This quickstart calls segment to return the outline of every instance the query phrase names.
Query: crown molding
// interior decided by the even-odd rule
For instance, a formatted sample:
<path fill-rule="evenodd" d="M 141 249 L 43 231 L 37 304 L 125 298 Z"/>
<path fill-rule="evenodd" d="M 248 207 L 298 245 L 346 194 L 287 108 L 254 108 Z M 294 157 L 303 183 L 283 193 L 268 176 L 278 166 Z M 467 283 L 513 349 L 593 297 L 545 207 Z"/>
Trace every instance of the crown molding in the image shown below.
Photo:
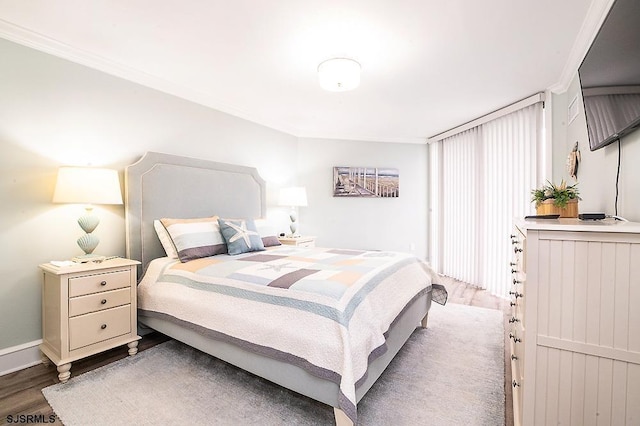
<path fill-rule="evenodd" d="M 297 137 L 307 139 L 325 139 L 334 140 L 355 141 L 379 143 L 417 144 L 427 145 L 427 138 L 423 137 L 398 137 L 394 138 L 353 135 L 336 134 L 316 133 L 305 133 L 303 132 Z"/>
<path fill-rule="evenodd" d="M 547 89 L 554 93 L 561 93 L 566 92 L 571 82 L 575 76 L 581 63 L 589 49 L 608 13 L 615 0 L 593 0 L 587 12 L 585 19 L 577 36 L 558 82 Z"/>
<path fill-rule="evenodd" d="M 247 112 L 215 100 L 210 96 L 154 75 L 125 65 L 82 49 L 72 46 L 41 34 L 14 24 L 0 18 L 0 38 L 8 40 L 34 49 L 117 77 L 190 101 L 254 123 L 292 135 L 297 137 L 298 129 L 282 123 L 273 123 L 255 116 Z"/>

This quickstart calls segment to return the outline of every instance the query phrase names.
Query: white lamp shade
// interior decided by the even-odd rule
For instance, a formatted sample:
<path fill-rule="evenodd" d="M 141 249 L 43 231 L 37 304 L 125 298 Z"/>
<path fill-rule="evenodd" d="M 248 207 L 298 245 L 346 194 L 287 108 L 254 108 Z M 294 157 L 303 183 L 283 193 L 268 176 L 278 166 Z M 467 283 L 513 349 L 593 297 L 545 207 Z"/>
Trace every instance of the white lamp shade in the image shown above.
<path fill-rule="evenodd" d="M 360 83 L 360 74 L 361 68 L 359 63 L 351 59 L 343 58 L 334 58 L 322 62 L 318 67 L 318 75 L 320 86 L 325 90 L 338 92 L 351 90 L 358 87 Z"/>
<path fill-rule="evenodd" d="M 103 204 L 123 204 L 118 171 L 110 169 L 82 167 L 61 167 L 58 172 L 57 180 L 53 198 L 53 203 Z"/>
<path fill-rule="evenodd" d="M 290 187 L 288 188 L 281 188 L 279 195 L 279 205 L 286 206 L 296 207 L 303 206 L 307 206 L 307 198 L 306 189 L 303 187 Z"/>

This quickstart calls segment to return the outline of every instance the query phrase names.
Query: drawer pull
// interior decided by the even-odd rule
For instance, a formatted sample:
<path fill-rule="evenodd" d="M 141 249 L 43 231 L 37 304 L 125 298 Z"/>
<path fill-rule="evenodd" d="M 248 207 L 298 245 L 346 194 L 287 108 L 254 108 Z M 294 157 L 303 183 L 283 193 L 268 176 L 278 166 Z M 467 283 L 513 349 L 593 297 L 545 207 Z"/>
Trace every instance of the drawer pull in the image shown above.
<path fill-rule="evenodd" d="M 521 322 L 520 321 L 520 319 L 513 317 L 510 320 L 509 318 L 509 323 Z"/>
<path fill-rule="evenodd" d="M 510 237 L 512 239 L 516 238 L 516 235 L 511 234 Z"/>
<path fill-rule="evenodd" d="M 515 279 L 513 279 L 513 283 L 514 285 L 519 284 L 523 283 L 522 282 L 522 281 Z"/>
<path fill-rule="evenodd" d="M 512 291 L 510 291 L 509 294 L 513 295 L 516 299 L 524 296 L 522 295 L 524 294 L 516 292 Z"/>
<path fill-rule="evenodd" d="M 513 380 L 512 384 L 514 388 L 519 387 L 520 387 L 520 384 L 514 380 Z"/>
<path fill-rule="evenodd" d="M 509 338 L 513 340 L 515 342 L 513 343 L 518 343 L 522 341 L 521 339 L 517 338 L 514 334 L 510 333 L 509 334 Z"/>
<path fill-rule="evenodd" d="M 515 247 L 514 250 L 515 253 L 521 252 L 524 250 L 521 248 Z"/>
<path fill-rule="evenodd" d="M 517 263 L 515 262 L 510 262 L 509 265 L 513 267 L 513 266 L 517 266 Z"/>
<path fill-rule="evenodd" d="M 512 307 L 517 305 L 518 304 L 514 302 L 510 302 L 510 306 L 512 306 Z"/>
<path fill-rule="evenodd" d="M 107 300 L 106 299 L 102 299 L 101 301 L 101 305 L 102 303 L 103 305 L 107 303 Z"/>
<path fill-rule="evenodd" d="M 513 354 L 511 356 L 511 360 L 518 360 L 518 357 Z"/>
<path fill-rule="evenodd" d="M 100 282 L 101 287 L 102 286 L 106 286 L 107 284 L 107 282 L 103 280 L 103 281 Z"/>
<path fill-rule="evenodd" d="M 513 269 L 511 269 L 511 273 L 514 274 L 518 272 L 517 270 Z"/>
<path fill-rule="evenodd" d="M 102 324 L 101 327 L 102 331 L 103 330 L 107 328 L 107 325 L 106 324 Z"/>

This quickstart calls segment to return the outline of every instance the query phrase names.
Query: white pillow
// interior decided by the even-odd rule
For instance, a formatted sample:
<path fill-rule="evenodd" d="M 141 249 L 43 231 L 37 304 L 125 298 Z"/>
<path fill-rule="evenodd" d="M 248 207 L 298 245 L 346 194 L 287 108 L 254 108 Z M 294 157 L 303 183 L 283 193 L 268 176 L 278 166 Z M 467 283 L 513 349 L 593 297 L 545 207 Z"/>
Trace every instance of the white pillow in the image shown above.
<path fill-rule="evenodd" d="M 277 234 L 276 227 L 270 223 L 265 219 L 256 219 L 254 222 L 258 232 L 263 241 L 263 245 L 266 247 L 276 246 L 281 245 L 278 239 Z"/>
<path fill-rule="evenodd" d="M 257 230 L 261 237 L 262 236 L 277 235 L 276 227 L 274 226 L 265 219 L 255 219 L 254 222 L 256 226 Z"/>
<path fill-rule="evenodd" d="M 166 253 L 167 257 L 177 259 L 178 257 L 177 251 L 170 236 L 168 232 L 162 223 L 158 220 L 153 220 L 154 228 L 159 239 Z"/>

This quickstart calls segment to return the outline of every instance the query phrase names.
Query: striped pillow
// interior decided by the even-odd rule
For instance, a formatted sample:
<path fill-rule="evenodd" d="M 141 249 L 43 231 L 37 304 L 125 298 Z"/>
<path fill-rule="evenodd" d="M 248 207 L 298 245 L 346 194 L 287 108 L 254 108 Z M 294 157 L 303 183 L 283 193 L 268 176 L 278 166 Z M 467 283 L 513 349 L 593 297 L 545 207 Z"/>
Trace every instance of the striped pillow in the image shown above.
<path fill-rule="evenodd" d="M 182 263 L 191 260 L 226 253 L 227 249 L 226 245 L 218 224 L 218 215 L 208 218 L 182 219 L 172 219 L 164 218 L 160 220 L 169 234 L 173 243 L 176 248 L 178 257 Z"/>

